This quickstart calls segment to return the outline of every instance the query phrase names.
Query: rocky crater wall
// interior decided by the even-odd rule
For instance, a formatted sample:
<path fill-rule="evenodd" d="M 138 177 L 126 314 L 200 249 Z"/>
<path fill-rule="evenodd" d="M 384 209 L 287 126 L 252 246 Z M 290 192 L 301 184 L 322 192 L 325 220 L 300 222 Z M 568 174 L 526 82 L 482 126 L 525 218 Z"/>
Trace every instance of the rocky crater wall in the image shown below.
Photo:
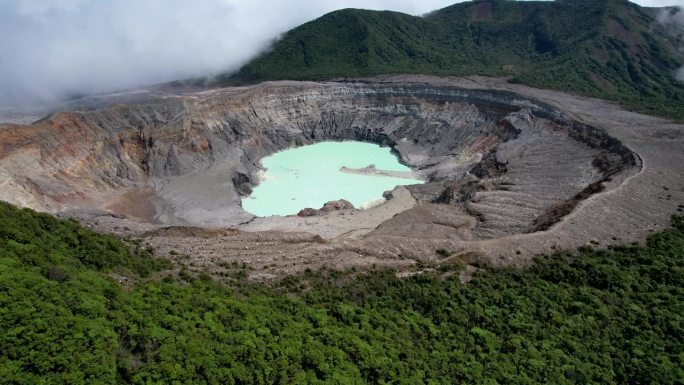
<path fill-rule="evenodd" d="M 375 233 L 391 236 L 421 236 L 453 230 L 448 236 L 466 239 L 500 237 L 509 234 L 531 232 L 548 228 L 582 200 L 601 189 L 601 184 L 640 164 L 639 158 L 600 128 L 573 121 L 549 105 L 505 91 L 466 89 L 415 84 L 277 82 L 246 88 L 212 90 L 160 97 L 141 104 L 128 104 L 55 113 L 29 126 L 0 125 L 0 200 L 49 212 L 79 209 L 101 209 L 155 223 L 219 227 L 239 226 L 254 219 L 240 207 L 240 199 L 257 183 L 261 157 L 283 149 L 328 140 L 360 140 L 391 146 L 402 162 L 413 168 L 428 183 L 408 188 L 420 207 L 410 209 L 375 229 Z M 470 219 L 466 229 L 437 219 L 424 223 L 425 213 L 418 215 L 415 210 L 439 210 Z"/>

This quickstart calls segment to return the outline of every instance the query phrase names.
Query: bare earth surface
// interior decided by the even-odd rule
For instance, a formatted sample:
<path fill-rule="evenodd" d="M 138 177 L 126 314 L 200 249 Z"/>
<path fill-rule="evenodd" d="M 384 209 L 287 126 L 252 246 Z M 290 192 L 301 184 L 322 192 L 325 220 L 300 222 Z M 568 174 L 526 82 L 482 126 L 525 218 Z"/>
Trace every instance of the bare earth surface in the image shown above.
<path fill-rule="evenodd" d="M 95 110 L 54 114 L 32 125 L 0 125 L 0 200 L 76 218 L 93 228 L 143 240 L 159 253 L 190 269 L 227 277 L 245 265 L 252 279 L 269 280 L 310 269 L 388 267 L 410 270 L 420 261 L 434 263 L 484 263 L 496 267 L 525 265 L 537 254 L 589 244 L 611 245 L 643 241 L 650 233 L 668 227 L 671 215 L 684 208 L 684 125 L 623 110 L 612 103 L 551 91 L 534 89 L 491 78 L 439 78 L 413 75 L 363 79 L 356 83 L 277 82 L 242 88 L 180 93 L 160 92 L 138 104 L 111 106 L 99 99 Z M 256 184 L 260 158 L 280 149 L 330 139 L 366 140 L 392 146 L 402 160 L 427 181 L 427 185 L 395 188 L 387 202 L 366 210 L 341 210 L 321 216 L 254 218 L 240 208 L 240 191 Z M 117 95 L 116 102 L 126 101 L 125 96 Z"/>

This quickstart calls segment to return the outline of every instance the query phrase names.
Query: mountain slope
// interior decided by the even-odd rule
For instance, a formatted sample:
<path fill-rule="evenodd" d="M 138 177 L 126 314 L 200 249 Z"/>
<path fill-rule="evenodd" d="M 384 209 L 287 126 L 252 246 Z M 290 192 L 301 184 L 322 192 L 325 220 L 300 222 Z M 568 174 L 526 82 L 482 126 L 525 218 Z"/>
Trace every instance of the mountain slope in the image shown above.
<path fill-rule="evenodd" d="M 397 73 L 415 73 L 439 75 L 473 75 L 508 76 L 514 81 L 538 87 L 565 90 L 618 101 L 643 111 L 679 118 L 684 117 L 684 85 L 675 79 L 675 74 L 683 60 L 676 48 L 682 39 L 669 35 L 657 21 L 656 10 L 640 7 L 624 0 L 558 0 L 554 2 L 520 2 L 500 0 L 481 0 L 452 5 L 421 18 L 386 10 L 382 12 L 351 9 L 336 11 L 289 31 L 274 45 L 273 49 L 244 66 L 238 73 L 221 77 L 219 83 L 226 84 L 280 79 L 315 80 Z"/>

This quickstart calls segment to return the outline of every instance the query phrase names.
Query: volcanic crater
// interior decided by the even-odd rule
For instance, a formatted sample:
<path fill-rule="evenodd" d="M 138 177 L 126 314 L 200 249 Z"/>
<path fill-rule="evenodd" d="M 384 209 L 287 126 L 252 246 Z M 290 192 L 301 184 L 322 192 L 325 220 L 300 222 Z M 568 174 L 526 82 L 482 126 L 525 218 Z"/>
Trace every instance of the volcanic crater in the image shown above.
<path fill-rule="evenodd" d="M 421 260 L 442 263 L 487 263 L 497 266 L 525 263 L 535 252 L 587 243 L 601 232 L 585 233 L 586 229 L 605 227 L 606 222 L 594 221 L 585 229 L 562 223 L 599 195 L 621 208 L 626 204 L 620 194 L 609 195 L 645 171 L 644 155 L 624 142 L 619 125 L 630 119 L 649 132 L 669 132 L 675 136 L 657 139 L 668 143 L 661 152 L 680 153 L 683 126 L 628 112 L 610 104 L 550 91 L 541 91 L 486 78 L 452 79 L 395 76 L 339 82 L 270 82 L 254 86 L 216 89 L 158 89 L 126 98 L 87 99 L 29 125 L 0 124 L 0 198 L 17 205 L 73 217 L 98 229 L 143 239 L 163 255 L 191 256 L 180 262 L 193 269 L 220 272 L 239 262 L 248 265 L 254 278 L 265 279 L 319 267 L 388 266 L 409 268 Z M 366 210 L 344 209 L 310 217 L 255 217 L 241 208 L 241 200 L 258 182 L 261 158 L 283 149 L 330 140 L 366 141 L 388 147 L 426 183 L 398 188 L 386 193 L 387 202 Z M 643 237 L 638 233 L 617 226 L 615 241 Z M 656 226 L 665 225 L 670 204 L 658 206 Z M 683 190 L 675 172 L 672 188 L 678 200 Z M 618 220 L 623 209 L 617 208 L 606 220 Z"/>

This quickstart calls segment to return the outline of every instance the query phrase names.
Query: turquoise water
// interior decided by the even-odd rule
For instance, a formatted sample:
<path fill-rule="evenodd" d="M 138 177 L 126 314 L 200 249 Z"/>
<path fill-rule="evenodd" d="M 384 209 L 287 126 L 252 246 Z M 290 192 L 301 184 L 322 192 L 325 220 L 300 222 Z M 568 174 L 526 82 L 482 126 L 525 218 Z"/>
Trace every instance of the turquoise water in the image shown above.
<path fill-rule="evenodd" d="M 368 206 L 382 199 L 382 192 L 392 190 L 395 186 L 424 183 L 420 180 L 384 176 L 352 174 L 339 171 L 341 167 L 362 168 L 373 164 L 378 170 L 397 171 L 412 171 L 400 163 L 397 157 L 390 152 L 390 148 L 362 142 L 325 142 L 281 151 L 261 160 L 266 171 L 250 196 L 243 198 L 242 205 L 245 210 L 257 216 L 286 215 L 296 214 L 300 210 L 307 207 L 318 208 L 330 200 L 345 199 L 349 201 L 357 208 Z"/>

